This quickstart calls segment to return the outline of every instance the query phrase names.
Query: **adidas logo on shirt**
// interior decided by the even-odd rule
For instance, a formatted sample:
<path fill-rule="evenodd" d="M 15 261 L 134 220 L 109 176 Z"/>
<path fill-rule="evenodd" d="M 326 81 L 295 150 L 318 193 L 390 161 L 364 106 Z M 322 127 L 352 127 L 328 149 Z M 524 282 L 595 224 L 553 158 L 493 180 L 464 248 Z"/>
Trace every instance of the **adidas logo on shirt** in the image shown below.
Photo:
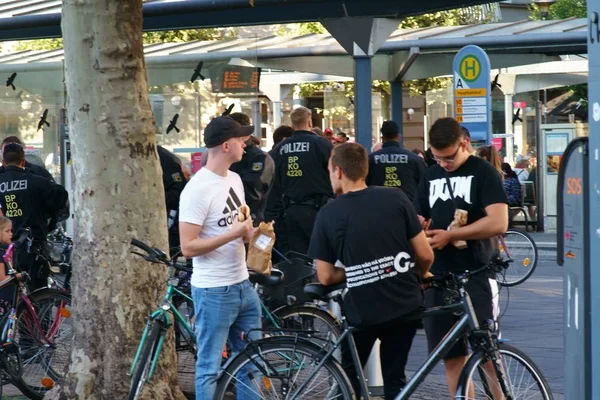
<path fill-rule="evenodd" d="M 241 201 L 233 189 L 234 188 L 230 188 L 229 193 L 223 212 L 226 215 L 218 221 L 218 227 L 225 227 L 229 226 L 233 224 L 234 218 L 238 217 L 239 208 L 243 205 Z"/>

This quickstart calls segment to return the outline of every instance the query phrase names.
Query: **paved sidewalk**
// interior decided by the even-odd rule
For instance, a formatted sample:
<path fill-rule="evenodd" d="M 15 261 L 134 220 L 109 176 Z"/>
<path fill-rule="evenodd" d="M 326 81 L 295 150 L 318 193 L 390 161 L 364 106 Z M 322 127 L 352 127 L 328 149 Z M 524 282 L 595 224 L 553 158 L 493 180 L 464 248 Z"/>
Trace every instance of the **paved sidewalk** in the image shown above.
<path fill-rule="evenodd" d="M 538 248 L 549 249 L 556 249 L 557 245 L 557 233 L 533 232 L 528 232 L 529 234 L 534 240 Z"/>

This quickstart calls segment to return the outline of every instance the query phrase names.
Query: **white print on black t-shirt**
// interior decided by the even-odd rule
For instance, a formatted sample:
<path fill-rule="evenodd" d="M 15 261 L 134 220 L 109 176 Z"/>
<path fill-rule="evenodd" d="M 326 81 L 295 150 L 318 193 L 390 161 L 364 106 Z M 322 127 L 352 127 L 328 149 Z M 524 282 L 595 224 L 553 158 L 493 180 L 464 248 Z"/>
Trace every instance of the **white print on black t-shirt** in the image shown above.
<path fill-rule="evenodd" d="M 408 163 L 408 156 L 405 154 L 382 154 L 380 155 L 376 155 L 374 156 L 374 160 L 376 164 L 385 164 Z"/>
<path fill-rule="evenodd" d="M 415 262 L 411 262 L 411 258 L 409 254 L 405 252 L 401 252 L 395 257 L 394 262 L 394 266 L 396 270 L 400 273 L 403 273 L 408 272 L 409 269 L 414 267 L 415 266 Z"/>
<path fill-rule="evenodd" d="M 452 186 L 452 191 L 455 198 L 462 198 L 467 204 L 472 204 L 471 197 L 471 186 L 473 178 L 473 175 L 467 176 L 451 177 L 450 179 Z M 432 209 L 437 200 L 441 200 L 444 202 L 452 199 L 447 187 L 447 178 L 433 179 L 429 183 L 429 204 Z"/>
<path fill-rule="evenodd" d="M 394 277 L 399 273 L 405 273 L 415 266 L 415 263 L 411 261 L 409 253 L 401 252 L 395 257 L 389 256 L 357 265 L 345 268 L 346 279 L 348 288 L 356 287 L 375 282 L 381 280 Z"/>
<path fill-rule="evenodd" d="M 228 226 L 233 224 L 234 218 L 237 218 L 238 214 L 238 210 L 242 204 L 239 198 L 236 194 L 232 187 L 230 188 L 229 193 L 223 213 L 225 216 L 218 221 L 218 226 L 223 227 Z"/>

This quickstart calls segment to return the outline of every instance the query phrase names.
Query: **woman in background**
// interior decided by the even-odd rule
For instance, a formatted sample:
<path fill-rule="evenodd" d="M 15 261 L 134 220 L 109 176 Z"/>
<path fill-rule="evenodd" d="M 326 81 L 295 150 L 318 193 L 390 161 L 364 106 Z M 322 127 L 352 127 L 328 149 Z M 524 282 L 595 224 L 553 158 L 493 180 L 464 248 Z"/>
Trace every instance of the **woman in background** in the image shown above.
<path fill-rule="evenodd" d="M 425 161 L 426 157 L 426 155 L 425 151 L 417 148 L 416 148 L 411 151 L 421 158 Z"/>
<path fill-rule="evenodd" d="M 501 166 L 504 176 L 504 186 L 509 202 L 509 207 L 518 207 L 522 206 L 522 199 L 523 201 L 521 184 L 515 171 L 511 167 L 508 163 L 502 163 Z"/>
<path fill-rule="evenodd" d="M 476 153 L 477 156 L 486 160 L 492 164 L 497 170 L 501 177 L 505 177 L 503 172 L 499 154 L 495 146 L 490 145 L 488 146 L 481 146 L 477 148 Z"/>

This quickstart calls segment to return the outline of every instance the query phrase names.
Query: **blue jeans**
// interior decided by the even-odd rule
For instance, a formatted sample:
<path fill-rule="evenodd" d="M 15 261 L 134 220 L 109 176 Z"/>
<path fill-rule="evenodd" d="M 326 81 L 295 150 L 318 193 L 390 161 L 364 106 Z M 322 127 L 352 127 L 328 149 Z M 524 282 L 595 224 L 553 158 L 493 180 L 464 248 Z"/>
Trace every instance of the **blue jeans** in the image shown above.
<path fill-rule="evenodd" d="M 221 366 L 222 352 L 228 338 L 234 353 L 239 352 L 246 344 L 242 339 L 242 334 L 261 327 L 261 312 L 260 301 L 257 294 L 249 281 L 246 280 L 236 285 L 208 288 L 199 288 L 192 286 L 192 293 L 195 309 L 195 324 L 197 339 L 198 358 L 196 364 L 196 400 L 212 400 L 215 392 L 217 375 Z M 247 378 L 247 374 L 241 374 L 239 384 L 252 386 Z M 248 334 L 250 339 L 254 340 L 260 338 L 260 332 L 255 331 Z M 239 394 L 238 399 L 243 398 Z"/>

